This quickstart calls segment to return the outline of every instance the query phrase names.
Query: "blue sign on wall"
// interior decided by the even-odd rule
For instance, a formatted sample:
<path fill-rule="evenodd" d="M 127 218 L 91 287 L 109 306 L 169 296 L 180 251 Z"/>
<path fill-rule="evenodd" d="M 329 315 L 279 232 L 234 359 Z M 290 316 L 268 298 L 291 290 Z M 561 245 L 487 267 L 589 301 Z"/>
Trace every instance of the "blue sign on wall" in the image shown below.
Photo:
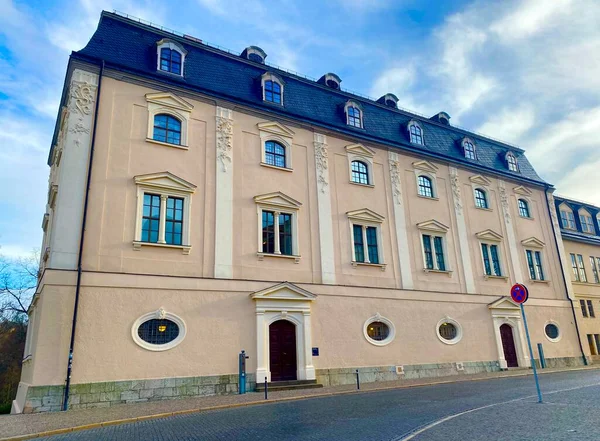
<path fill-rule="evenodd" d="M 319 356 L 319 348 L 317 347 L 313 347 L 312 350 L 312 355 L 315 356 Z"/>

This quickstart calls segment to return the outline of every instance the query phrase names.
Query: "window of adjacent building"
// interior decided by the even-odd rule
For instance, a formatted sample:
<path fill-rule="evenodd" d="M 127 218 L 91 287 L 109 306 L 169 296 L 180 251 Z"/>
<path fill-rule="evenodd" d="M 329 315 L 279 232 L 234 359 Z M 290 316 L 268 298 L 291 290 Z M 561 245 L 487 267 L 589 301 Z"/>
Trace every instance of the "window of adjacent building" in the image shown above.
<path fill-rule="evenodd" d="M 428 177 L 423 175 L 418 175 L 418 194 L 421 196 L 432 198 L 434 197 L 433 186 L 432 179 Z"/>
<path fill-rule="evenodd" d="M 598 348 L 600 348 L 600 339 L 598 338 L 598 334 L 594 335 L 595 334 L 587 334 L 588 343 L 590 350 L 591 355 L 598 355 Z"/>
<path fill-rule="evenodd" d="M 594 232 L 594 227 L 592 219 L 592 217 L 586 214 L 580 214 L 579 217 L 581 224 L 583 233 L 584 232 L 593 234 Z"/>
<path fill-rule="evenodd" d="M 276 82 L 271 80 L 267 80 L 264 84 L 264 97 L 265 101 L 272 102 L 277 104 L 281 104 L 281 85 Z"/>
<path fill-rule="evenodd" d="M 527 261 L 530 277 L 533 280 L 545 280 L 544 272 L 543 269 L 541 252 L 539 251 L 526 250 L 526 255 Z"/>
<path fill-rule="evenodd" d="M 518 172 L 518 163 L 516 158 L 514 154 L 509 152 L 506 156 L 507 165 L 509 170 L 511 171 Z"/>
<path fill-rule="evenodd" d="M 173 116 L 165 114 L 159 114 L 154 117 L 154 122 L 153 139 L 157 141 L 178 145 L 181 145 L 181 122 Z"/>
<path fill-rule="evenodd" d="M 563 209 L 560 212 L 561 220 L 563 228 L 574 230 L 576 229 L 576 227 L 573 213 L 569 210 Z"/>
<path fill-rule="evenodd" d="M 587 282 L 587 278 L 584 265 L 584 260 L 582 255 L 578 254 L 577 257 L 577 263 L 579 275 L 578 281 L 585 282 Z"/>
<path fill-rule="evenodd" d="M 530 214 L 529 205 L 527 201 L 523 199 L 519 199 L 518 202 L 519 215 L 522 217 L 527 218 L 531 218 Z"/>
<path fill-rule="evenodd" d="M 182 58 L 181 53 L 176 50 L 168 48 L 161 48 L 160 53 L 160 70 L 176 74 L 181 76 Z"/>
<path fill-rule="evenodd" d="M 416 144 L 423 145 L 423 131 L 421 127 L 416 123 L 410 123 L 409 128 L 410 142 Z"/>
<path fill-rule="evenodd" d="M 365 162 L 357 160 L 351 161 L 351 170 L 352 174 L 351 178 L 352 182 L 357 183 L 368 185 L 370 184 L 369 179 L 368 166 Z"/>
<path fill-rule="evenodd" d="M 587 308 L 589 317 L 594 318 L 595 318 L 595 314 L 592 300 L 587 300 Z"/>
<path fill-rule="evenodd" d="M 586 305 L 586 301 L 584 300 L 580 300 L 580 306 L 582 313 L 583 317 L 588 317 L 588 314 Z"/>
<path fill-rule="evenodd" d="M 548 323 L 545 327 L 545 333 L 547 337 L 551 340 L 557 340 L 559 337 L 559 329 L 557 325 L 553 323 Z"/>
<path fill-rule="evenodd" d="M 362 128 L 362 118 L 361 111 L 357 106 L 349 105 L 346 110 L 347 118 L 347 124 L 353 127 Z"/>
<path fill-rule="evenodd" d="M 273 141 L 265 141 L 265 163 L 277 167 L 286 168 L 286 148 L 281 144 L 277 142 Z"/>
<path fill-rule="evenodd" d="M 481 247 L 484 266 L 485 275 L 502 276 L 498 247 L 496 244 L 490 244 L 482 243 Z"/>
<path fill-rule="evenodd" d="M 442 271 L 446 271 L 446 266 L 444 249 L 444 245 L 443 243 L 444 239 L 442 236 L 438 236 L 423 234 L 422 236 L 425 265 L 426 269 Z"/>
<path fill-rule="evenodd" d="M 378 264 L 380 263 L 379 255 L 377 227 L 353 224 L 354 262 Z"/>
<path fill-rule="evenodd" d="M 477 208 L 489 209 L 488 205 L 487 196 L 485 191 L 479 188 L 478 188 L 474 190 L 475 200 L 475 204 Z"/>
<path fill-rule="evenodd" d="M 174 341 L 179 335 L 179 326 L 173 321 L 166 319 L 151 319 L 141 324 L 138 328 L 138 336 L 145 342 L 155 345 L 163 345 Z"/>
<path fill-rule="evenodd" d="M 262 213 L 262 252 L 272 254 L 293 255 L 293 231 L 292 227 L 293 215 L 290 213 L 279 213 L 279 212 L 263 210 Z"/>
<path fill-rule="evenodd" d="M 571 257 L 572 269 L 574 275 L 575 281 L 581 281 L 580 278 L 576 257 L 576 255 L 572 253 L 571 252 L 570 257 Z"/>
<path fill-rule="evenodd" d="M 476 156 L 476 152 L 474 144 L 469 140 L 464 140 L 463 143 L 464 154 L 465 158 L 474 160 L 477 159 Z"/>
<path fill-rule="evenodd" d="M 600 267 L 600 258 L 596 258 L 592 256 L 589 257 L 589 258 L 592 271 L 594 279 L 594 283 L 600 283 L 599 273 Z"/>

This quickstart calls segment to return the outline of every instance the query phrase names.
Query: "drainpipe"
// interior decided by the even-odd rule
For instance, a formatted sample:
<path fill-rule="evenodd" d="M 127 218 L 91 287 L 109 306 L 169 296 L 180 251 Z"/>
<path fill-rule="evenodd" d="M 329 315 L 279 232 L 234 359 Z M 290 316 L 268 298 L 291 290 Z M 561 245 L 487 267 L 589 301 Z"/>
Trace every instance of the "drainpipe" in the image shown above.
<path fill-rule="evenodd" d="M 561 257 L 560 252 L 558 241 L 555 241 L 557 254 L 559 256 L 559 260 L 560 264 L 563 281 L 567 292 L 567 297 L 570 302 L 577 334 L 577 337 L 582 355 L 583 362 L 587 367 L 588 363 L 581 340 L 581 337 L 574 305 L 573 301 L 568 295 L 568 282 L 565 276 L 564 262 L 563 262 Z M 547 207 L 551 220 L 552 220 L 551 214 L 551 208 L 547 196 L 545 198 Z M 554 222 L 552 221 L 551 224 L 553 233 L 555 238 L 557 237 Z M 546 189 L 546 194 L 550 187 L 547 184 Z"/>
<path fill-rule="evenodd" d="M 82 260 L 87 218 L 87 211 L 89 199 L 89 193 L 91 182 L 93 158 L 94 154 L 98 113 L 102 80 L 105 62 L 102 59 L 100 70 L 97 91 L 92 136 L 88 166 L 87 181 L 85 195 L 78 257 L 76 289 L 71 332 L 67 373 L 66 379 L 62 409 L 65 412 L 68 408 L 68 404 L 72 367 L 76 327 L 77 321 L 81 282 L 82 272 Z"/>

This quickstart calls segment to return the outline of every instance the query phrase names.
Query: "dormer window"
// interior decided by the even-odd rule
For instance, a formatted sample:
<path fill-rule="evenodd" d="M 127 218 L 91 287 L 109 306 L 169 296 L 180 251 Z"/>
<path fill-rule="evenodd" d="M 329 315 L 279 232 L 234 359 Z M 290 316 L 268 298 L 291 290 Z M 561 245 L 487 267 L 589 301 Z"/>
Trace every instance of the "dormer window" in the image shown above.
<path fill-rule="evenodd" d="M 579 217 L 581 225 L 582 230 L 585 234 L 586 233 L 594 234 L 594 227 L 591 215 L 585 210 L 580 210 L 579 213 Z"/>
<path fill-rule="evenodd" d="M 362 128 L 363 124 L 362 111 L 358 104 L 352 101 L 348 101 L 345 107 L 346 119 L 347 125 L 358 128 Z"/>
<path fill-rule="evenodd" d="M 263 101 L 281 105 L 283 105 L 283 99 L 284 83 L 282 79 L 271 73 L 265 73 L 262 77 L 262 81 Z"/>
<path fill-rule="evenodd" d="M 559 208 L 561 223 L 563 228 L 572 230 L 576 230 L 576 226 L 573 212 L 569 207 L 562 203 Z"/>
<path fill-rule="evenodd" d="M 388 93 L 378 99 L 377 102 L 383 104 L 388 107 L 396 109 L 397 107 L 398 99 L 395 95 L 391 93 Z"/>
<path fill-rule="evenodd" d="M 317 82 L 333 89 L 339 90 L 340 88 L 340 84 L 342 80 L 335 74 L 333 73 L 328 73 L 324 75 L 317 81 Z"/>
<path fill-rule="evenodd" d="M 466 159 L 476 160 L 477 158 L 476 153 L 475 146 L 474 142 L 470 139 L 468 138 L 464 138 L 462 142 L 462 146 L 464 155 Z"/>
<path fill-rule="evenodd" d="M 420 145 L 424 145 L 423 138 L 423 130 L 421 126 L 415 121 L 411 121 L 408 125 L 409 136 L 410 140 L 411 143 Z"/>
<path fill-rule="evenodd" d="M 515 156 L 512 152 L 508 152 L 506 155 L 506 161 L 509 171 L 518 172 L 518 164 L 517 160 Z"/>
<path fill-rule="evenodd" d="M 260 47 L 254 46 L 250 46 L 246 48 L 240 55 L 241 57 L 257 63 L 264 64 L 266 59 L 267 55 Z"/>
<path fill-rule="evenodd" d="M 185 57 L 187 52 L 180 44 L 168 39 L 161 39 L 157 44 L 157 70 L 176 75 L 183 76 L 183 69 Z"/>

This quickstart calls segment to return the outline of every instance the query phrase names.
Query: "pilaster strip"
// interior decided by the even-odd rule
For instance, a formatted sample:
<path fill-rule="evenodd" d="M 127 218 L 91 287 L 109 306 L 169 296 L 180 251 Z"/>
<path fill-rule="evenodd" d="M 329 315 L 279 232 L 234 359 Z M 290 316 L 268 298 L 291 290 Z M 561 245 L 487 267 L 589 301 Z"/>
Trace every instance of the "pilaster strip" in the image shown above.
<path fill-rule="evenodd" d="M 401 287 L 404 289 L 413 289 L 414 285 L 412 276 L 411 259 L 408 244 L 409 243 L 404 208 L 402 201 L 401 170 L 401 165 L 398 159 L 397 153 L 389 151 L 389 155 L 390 177 L 392 190 L 393 204 L 397 244 L 399 256 L 399 261 L 401 280 Z"/>
<path fill-rule="evenodd" d="M 216 190 L 215 213 L 215 278 L 224 278 L 231 279 L 233 275 L 232 267 L 233 227 L 233 157 L 232 153 L 233 145 L 233 113 L 231 109 L 216 107 Z"/>
<path fill-rule="evenodd" d="M 318 218 L 322 284 L 336 284 L 332 218 L 331 199 L 329 184 L 328 153 L 328 148 L 326 135 L 314 133 L 314 142 L 317 188 Z"/>
<path fill-rule="evenodd" d="M 556 211 L 556 206 L 552 192 L 548 191 L 546 194 L 550 213 L 551 221 L 553 225 L 553 230 L 558 250 L 559 258 L 562 264 L 561 269 L 563 273 L 564 280 L 566 280 L 567 297 L 573 301 L 575 298 L 573 287 L 571 280 L 571 274 L 569 270 L 571 263 L 567 258 L 567 256 L 560 231 L 560 227 Z"/>
<path fill-rule="evenodd" d="M 505 182 L 499 179 L 498 182 L 499 193 L 502 212 L 507 234 L 508 245 L 511 257 L 511 263 L 516 283 L 524 283 L 523 275 L 520 263 L 521 262 L 520 258 L 510 211 L 509 198 L 507 194 Z"/>
<path fill-rule="evenodd" d="M 450 167 L 450 178 L 457 225 L 457 229 L 459 241 L 459 246 L 462 259 L 462 263 L 466 288 L 467 293 L 476 293 L 476 289 L 470 252 L 468 236 L 461 197 L 461 190 L 457 167 Z"/>

